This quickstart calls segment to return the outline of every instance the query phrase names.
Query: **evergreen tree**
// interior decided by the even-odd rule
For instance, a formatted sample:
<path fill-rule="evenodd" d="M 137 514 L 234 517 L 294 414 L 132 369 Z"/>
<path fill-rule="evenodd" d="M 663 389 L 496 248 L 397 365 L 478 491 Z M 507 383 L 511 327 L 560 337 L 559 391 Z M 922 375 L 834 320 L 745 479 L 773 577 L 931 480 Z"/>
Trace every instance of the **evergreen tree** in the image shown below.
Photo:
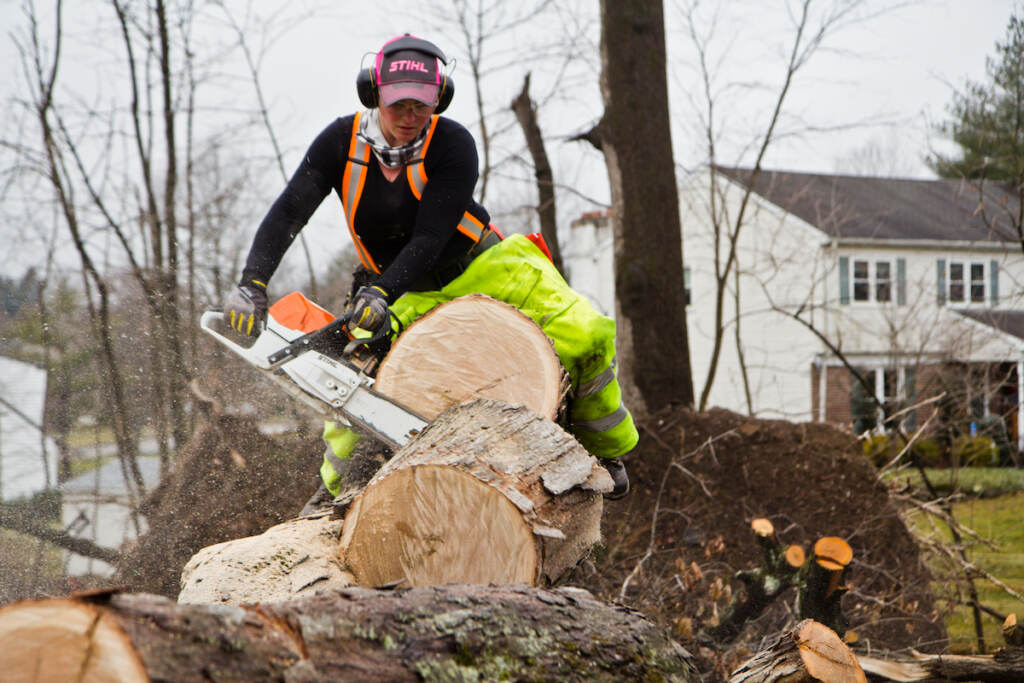
<path fill-rule="evenodd" d="M 960 148 L 957 153 L 948 157 L 936 154 L 929 160 L 932 167 L 941 177 L 995 180 L 1017 188 L 1024 187 L 1024 21 L 1016 15 L 1022 13 L 1019 7 L 1008 23 L 1005 41 L 996 43 L 997 56 L 986 59 L 987 83 L 968 82 L 963 90 L 955 93 L 949 109 L 952 119 L 938 128 Z"/>

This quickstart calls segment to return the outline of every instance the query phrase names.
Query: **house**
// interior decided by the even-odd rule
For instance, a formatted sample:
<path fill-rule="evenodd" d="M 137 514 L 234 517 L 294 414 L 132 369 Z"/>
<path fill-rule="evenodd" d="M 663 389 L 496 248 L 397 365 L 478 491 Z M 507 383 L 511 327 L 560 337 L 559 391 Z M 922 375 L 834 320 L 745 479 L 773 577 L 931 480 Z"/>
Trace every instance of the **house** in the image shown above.
<path fill-rule="evenodd" d="M 61 526 L 75 537 L 87 539 L 103 547 L 117 549 L 146 531 L 144 517 L 133 513 L 132 498 L 125 481 L 120 461 L 115 458 L 101 466 L 64 482 L 61 486 Z M 103 561 L 83 556 L 67 551 L 65 555 L 65 573 L 69 576 L 95 575 L 106 576 L 113 574 L 115 568 Z M 152 491 L 159 481 L 160 459 L 156 456 L 143 456 L 138 458 L 138 465 L 147 491 Z"/>
<path fill-rule="evenodd" d="M 707 403 L 754 415 L 801 421 L 825 421 L 862 431 L 896 418 L 908 427 L 996 428 L 1024 448 L 1022 384 L 1024 373 L 1024 251 L 1012 217 L 1019 207 L 1017 199 L 992 184 L 983 189 L 960 181 L 896 179 L 764 171 L 754 177 L 748 169 L 717 167 L 681 192 L 685 288 L 689 299 L 687 322 L 695 391 L 700 395 L 714 370 Z M 597 215 L 575 221 L 572 232 L 609 232 L 608 217 Z M 584 292 L 595 289 L 593 282 L 577 282 L 581 259 L 567 259 L 570 283 Z M 611 244 L 611 234 L 586 238 L 589 242 Z M 610 301 L 598 304 L 605 311 L 614 310 Z M 885 408 L 869 399 L 868 389 Z M 716 337 L 720 349 L 713 364 Z M 610 267 L 601 277 L 612 280 Z"/>
<path fill-rule="evenodd" d="M 0 356 L 0 501 L 12 501 L 28 498 L 56 486 L 56 447 L 52 440 L 44 436 L 42 429 L 44 414 L 47 373 L 34 365 L 8 357 Z"/>

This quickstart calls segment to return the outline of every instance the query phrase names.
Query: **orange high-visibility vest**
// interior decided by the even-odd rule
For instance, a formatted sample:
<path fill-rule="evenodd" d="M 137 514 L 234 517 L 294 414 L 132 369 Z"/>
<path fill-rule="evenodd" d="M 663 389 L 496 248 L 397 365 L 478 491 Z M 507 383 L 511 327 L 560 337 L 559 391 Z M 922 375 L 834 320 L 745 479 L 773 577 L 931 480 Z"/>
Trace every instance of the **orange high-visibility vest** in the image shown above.
<path fill-rule="evenodd" d="M 356 114 L 353 123 L 348 158 L 343 175 L 341 197 L 345 216 L 353 242 L 363 266 L 380 275 L 381 271 L 356 233 L 354 226 L 355 215 L 363 189 L 372 153 L 371 147 L 357 136 L 363 112 Z M 428 181 L 424 162 L 439 116 L 433 115 L 423 144 L 417 158 L 406 165 L 406 176 L 413 194 L 417 200 L 421 199 L 423 191 Z M 457 229 L 476 243 L 480 240 L 485 228 L 481 221 L 467 211 L 460 220 Z"/>

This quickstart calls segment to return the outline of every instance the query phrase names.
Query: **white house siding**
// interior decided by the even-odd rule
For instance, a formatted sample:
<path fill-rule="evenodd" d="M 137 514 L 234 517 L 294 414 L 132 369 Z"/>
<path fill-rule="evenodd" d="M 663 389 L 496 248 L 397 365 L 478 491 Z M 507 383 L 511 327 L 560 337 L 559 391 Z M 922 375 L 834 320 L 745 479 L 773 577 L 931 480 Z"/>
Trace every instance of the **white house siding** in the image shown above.
<path fill-rule="evenodd" d="M 46 372 L 30 364 L 6 357 L 0 357 L 0 440 L 0 500 L 7 501 L 28 497 L 56 485 L 56 448 L 51 439 L 41 439 L 40 429 L 43 421 L 47 377 Z"/>
<path fill-rule="evenodd" d="M 904 305 L 897 305 L 895 292 L 891 303 L 855 302 L 838 306 L 830 333 L 832 338 L 841 340 L 843 350 L 853 353 L 891 355 L 894 350 L 911 357 L 955 357 L 962 360 L 1016 360 L 1015 352 L 1009 352 L 1004 336 L 984 326 L 971 326 L 951 309 L 966 308 L 990 309 L 993 305 L 988 296 L 991 284 L 986 271 L 986 302 L 976 304 L 958 303 L 938 304 L 938 259 L 985 263 L 987 268 L 992 260 L 998 262 L 998 309 L 1020 309 L 1020 284 L 1024 275 L 1024 260 L 1012 251 L 980 247 L 928 248 L 895 245 L 891 247 L 869 247 L 843 246 L 836 250 L 836 258 L 865 259 L 872 263 L 884 259 L 894 262 L 902 258 L 906 264 L 906 297 Z M 837 274 L 834 287 L 839 288 Z"/>
<path fill-rule="evenodd" d="M 568 280 L 576 291 L 586 297 L 598 312 L 610 317 L 615 317 L 615 293 L 613 264 L 612 231 L 608 216 L 600 214 L 589 214 L 588 216 L 573 223 L 570 230 L 570 238 L 561 251 L 561 255 Z"/>
<path fill-rule="evenodd" d="M 821 247 L 828 242 L 822 232 L 754 196 L 750 199 L 737 250 L 740 278 L 740 329 L 754 415 L 802 421 L 811 419 L 811 367 L 823 349 L 822 344 L 808 328 L 781 311 L 808 311 L 802 316 L 820 326 L 827 323 L 820 305 L 834 294 L 830 276 L 835 267 Z M 707 204 L 706 179 L 692 184 L 681 196 L 684 262 L 691 269 L 692 297 L 687 320 L 695 389 L 700 394 L 706 382 L 714 342 L 716 283 L 713 234 Z M 735 338 L 735 278 L 730 276 L 724 304 L 725 334 L 708 404 L 746 413 L 748 405 Z M 731 217 L 738 215 L 741 194 L 735 186 L 722 183 L 727 192 L 727 214 Z M 727 258 L 728 241 L 719 243 L 720 262 Z"/>

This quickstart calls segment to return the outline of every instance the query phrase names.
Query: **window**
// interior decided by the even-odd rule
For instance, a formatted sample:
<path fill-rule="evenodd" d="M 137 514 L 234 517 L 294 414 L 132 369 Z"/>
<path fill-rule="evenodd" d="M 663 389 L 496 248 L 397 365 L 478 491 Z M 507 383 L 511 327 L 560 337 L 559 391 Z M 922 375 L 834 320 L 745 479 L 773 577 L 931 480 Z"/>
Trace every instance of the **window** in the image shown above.
<path fill-rule="evenodd" d="M 893 290 L 893 271 L 892 262 L 888 260 L 878 260 L 854 259 L 852 268 L 853 300 L 857 302 L 892 302 Z"/>
<path fill-rule="evenodd" d="M 854 430 L 860 433 L 884 424 L 886 414 L 895 415 L 907 405 L 909 396 L 914 393 L 914 369 L 910 367 L 894 367 L 878 368 L 860 367 L 856 369 L 864 379 L 871 391 L 866 391 L 863 385 L 851 374 L 851 408 Z M 913 414 L 900 414 L 899 420 L 905 424 L 913 422 Z M 880 408 L 870 397 L 871 393 L 879 398 L 884 408 Z"/>
<path fill-rule="evenodd" d="M 940 259 L 938 273 L 939 304 L 946 303 L 954 305 L 987 304 L 996 305 L 998 301 L 998 264 L 995 260 L 988 263 L 981 261 L 951 260 L 947 263 L 944 259 Z"/>

